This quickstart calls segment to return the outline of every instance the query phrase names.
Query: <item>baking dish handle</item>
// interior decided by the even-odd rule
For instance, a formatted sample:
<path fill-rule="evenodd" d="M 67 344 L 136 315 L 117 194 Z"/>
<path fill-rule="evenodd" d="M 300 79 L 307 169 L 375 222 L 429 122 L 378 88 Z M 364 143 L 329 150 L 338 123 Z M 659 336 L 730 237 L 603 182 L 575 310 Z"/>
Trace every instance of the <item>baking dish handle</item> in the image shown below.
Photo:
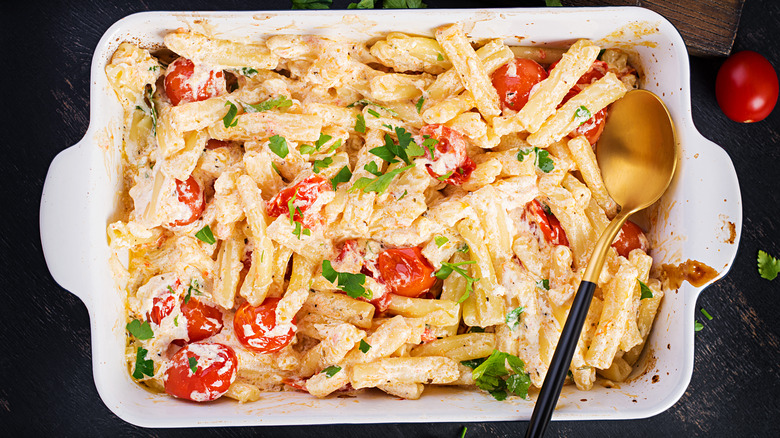
<path fill-rule="evenodd" d="M 46 263 L 52 276 L 57 283 L 81 299 L 89 309 L 88 282 L 90 277 L 87 271 L 89 264 L 88 244 L 89 214 L 88 208 L 89 188 L 89 161 L 86 155 L 88 132 L 77 144 L 59 153 L 51 163 L 44 183 L 41 200 L 39 221 L 42 247 Z"/>

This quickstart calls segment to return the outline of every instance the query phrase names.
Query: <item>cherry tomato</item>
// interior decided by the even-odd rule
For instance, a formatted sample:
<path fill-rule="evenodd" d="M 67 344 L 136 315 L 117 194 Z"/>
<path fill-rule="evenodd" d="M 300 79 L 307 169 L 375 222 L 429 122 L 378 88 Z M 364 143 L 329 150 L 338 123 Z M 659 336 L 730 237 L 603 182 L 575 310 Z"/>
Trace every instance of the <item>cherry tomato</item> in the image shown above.
<path fill-rule="evenodd" d="M 603 131 L 606 118 L 607 109 L 604 108 L 573 130 L 568 136 L 572 138 L 580 135 L 584 135 L 591 145 L 595 144 Z M 604 77 L 608 71 L 608 65 L 605 61 L 596 60 L 588 71 L 580 77 L 575 85 L 568 92 L 561 103 L 562 105 L 575 96 L 590 84 L 595 81 Z M 550 66 L 551 71 L 557 64 L 557 62 Z"/>
<path fill-rule="evenodd" d="M 209 150 L 217 149 L 223 147 L 229 147 L 231 143 L 227 141 L 223 141 L 215 139 L 209 139 L 206 144 L 206 149 Z"/>
<path fill-rule="evenodd" d="M 628 258 L 630 252 L 635 249 L 640 249 L 646 252 L 649 250 L 649 242 L 641 229 L 638 225 L 631 221 L 627 221 L 622 227 L 612 245 L 617 251 L 619 255 Z"/>
<path fill-rule="evenodd" d="M 182 301 L 181 308 L 182 314 L 187 320 L 187 327 L 189 342 L 196 342 L 207 338 L 221 331 L 223 327 L 223 317 L 221 312 L 217 307 L 211 306 L 193 297 L 186 302 Z"/>
<path fill-rule="evenodd" d="M 434 149 L 434 157 L 426 147 L 426 156 L 435 163 L 426 165 L 427 172 L 434 178 L 442 180 L 447 184 L 460 185 L 467 181 L 476 166 L 466 152 L 466 141 L 459 132 L 443 125 L 435 124 L 424 126 L 420 131 L 420 135 L 423 139 L 432 138 L 438 141 Z M 439 179 L 446 175 L 450 175 L 445 179 Z"/>
<path fill-rule="evenodd" d="M 753 51 L 742 51 L 731 55 L 721 67 L 716 77 L 716 95 L 719 106 L 727 117 L 736 122 L 749 123 L 760 121 L 766 118 L 772 111 L 778 99 L 778 77 L 773 67 L 765 57 Z"/>
<path fill-rule="evenodd" d="M 172 312 L 176 304 L 176 297 L 172 294 L 169 293 L 164 295 L 153 298 L 152 307 L 147 319 L 159 325 L 162 320 Z"/>
<path fill-rule="evenodd" d="M 279 298 L 266 298 L 260 306 L 252 306 L 246 302 L 239 307 L 234 316 L 234 331 L 241 344 L 250 350 L 260 353 L 269 353 L 278 351 L 287 346 L 295 335 L 294 329 L 290 327 L 289 332 L 270 337 L 265 335 L 276 327 L 276 316 L 275 311 L 279 301 Z"/>
<path fill-rule="evenodd" d="M 515 111 L 519 111 L 524 107 L 528 100 L 531 89 L 537 84 L 548 77 L 548 74 L 543 67 L 536 62 L 530 59 L 520 58 L 514 58 L 495 71 L 492 76 L 492 82 L 499 95 L 500 100 L 505 108 L 509 108 Z"/>
<path fill-rule="evenodd" d="M 171 63 L 168 67 L 164 82 L 165 91 L 173 106 L 175 106 L 181 103 L 200 101 L 226 93 L 226 82 L 224 77 L 224 73 L 220 70 L 211 70 L 203 72 L 199 71 L 195 74 L 196 67 L 192 61 L 186 58 L 180 57 Z"/>
<path fill-rule="evenodd" d="M 433 275 L 434 269 L 423 255 L 419 247 L 388 249 L 378 255 L 377 262 L 382 278 L 394 293 L 409 297 L 418 297 L 430 289 L 436 279 Z"/>
<path fill-rule="evenodd" d="M 288 203 L 295 196 L 293 203 L 296 210 L 294 213 L 293 220 L 301 222 L 304 226 L 308 226 L 313 219 L 307 219 L 305 214 L 307 209 L 315 202 L 319 194 L 329 189 L 330 185 L 328 181 L 315 173 L 292 186 L 286 188 L 281 191 L 270 200 L 267 205 L 267 211 L 270 216 L 275 217 L 283 215 L 289 216 L 290 213 Z"/>
<path fill-rule="evenodd" d="M 196 179 L 191 175 L 186 181 L 176 180 L 176 188 L 178 201 L 184 204 L 189 208 L 191 215 L 187 218 L 176 220 L 169 224 L 170 227 L 188 225 L 197 220 L 201 215 L 205 209 L 205 201 L 202 188 Z"/>
<path fill-rule="evenodd" d="M 538 200 L 534 200 L 526 205 L 526 212 L 528 220 L 535 222 L 537 226 L 544 236 L 549 245 L 564 245 L 568 247 L 569 243 L 565 233 L 557 218 L 551 214 L 547 214 L 541 204 Z"/>
<path fill-rule="evenodd" d="M 175 397 L 198 402 L 211 401 L 216 399 L 225 394 L 236 377 L 238 360 L 234 351 L 228 346 L 217 343 L 199 343 L 190 343 L 178 351 L 171 359 L 164 375 L 165 392 Z M 192 371 L 193 367 L 196 371 Z"/>

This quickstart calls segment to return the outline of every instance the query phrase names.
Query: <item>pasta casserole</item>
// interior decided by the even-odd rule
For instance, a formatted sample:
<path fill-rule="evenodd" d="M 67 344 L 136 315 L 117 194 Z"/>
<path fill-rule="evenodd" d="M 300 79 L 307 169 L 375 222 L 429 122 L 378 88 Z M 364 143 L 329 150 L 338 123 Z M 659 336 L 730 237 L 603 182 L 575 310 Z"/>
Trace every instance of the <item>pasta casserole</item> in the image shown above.
<path fill-rule="evenodd" d="M 501 39 L 471 42 L 458 23 L 435 29 L 434 37 L 389 33 L 371 44 L 302 35 L 273 35 L 262 41 L 231 41 L 180 29 L 165 35 L 165 49 L 151 51 L 126 42 L 118 47 L 105 71 L 124 110 L 122 219 L 107 225 L 113 265 L 126 296 L 128 369 L 133 378 L 152 389 L 201 403 L 225 396 L 244 402 L 258 400 L 264 391 L 297 390 L 319 397 L 371 387 L 405 399 L 419 399 L 427 384 L 480 388 L 496 398 L 527 397 L 529 388 L 541 386 L 569 308 L 595 242 L 619 208 L 606 191 L 593 151 L 611 104 L 637 85 L 638 77 L 623 52 L 580 39 L 566 50 L 506 46 Z M 581 391 L 590 389 L 598 377 L 615 382 L 626 380 L 640 354 L 663 295 L 660 280 L 652 277 L 648 243 L 640 227 L 628 221 L 611 248 L 570 368 L 570 379 Z"/>

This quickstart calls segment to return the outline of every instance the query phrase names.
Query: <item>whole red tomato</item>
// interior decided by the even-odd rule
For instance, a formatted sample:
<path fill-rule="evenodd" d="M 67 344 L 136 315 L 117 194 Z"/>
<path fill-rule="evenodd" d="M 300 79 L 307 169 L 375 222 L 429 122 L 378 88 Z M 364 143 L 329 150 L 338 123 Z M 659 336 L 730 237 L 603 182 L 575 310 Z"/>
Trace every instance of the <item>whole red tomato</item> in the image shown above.
<path fill-rule="evenodd" d="M 749 123 L 760 121 L 767 117 L 772 111 L 776 104 L 778 97 L 778 77 L 773 67 L 765 57 L 753 51 L 741 51 L 730 56 L 719 70 L 716 81 L 716 95 L 719 106 L 725 115 L 736 122 Z"/>

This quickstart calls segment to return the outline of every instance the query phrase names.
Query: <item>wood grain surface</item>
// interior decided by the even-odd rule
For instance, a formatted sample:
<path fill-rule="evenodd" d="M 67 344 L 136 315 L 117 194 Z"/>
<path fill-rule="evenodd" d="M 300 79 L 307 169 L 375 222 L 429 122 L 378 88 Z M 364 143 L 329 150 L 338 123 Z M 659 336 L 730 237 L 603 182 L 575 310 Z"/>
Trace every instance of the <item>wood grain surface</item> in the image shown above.
<path fill-rule="evenodd" d="M 204 10 L 289 9 L 289 0 L 258 2 L 215 0 L 127 1 L 114 3 L 104 0 L 61 0 L 54 2 L 3 2 L 0 8 L 0 32 L 4 59 L 0 133 L 3 157 L 0 161 L 3 206 L 0 242 L 2 269 L 0 316 L 0 437 L 179 437 L 204 434 L 219 437 L 338 437 L 342 438 L 425 437 L 457 438 L 468 425 L 467 437 L 521 437 L 526 427 L 524 422 L 354 425 L 189 429 L 142 429 L 124 422 L 108 410 L 97 393 L 92 376 L 89 315 L 83 303 L 52 281 L 42 256 L 38 225 L 40 195 L 47 168 L 56 154 L 79 141 L 89 125 L 89 70 L 93 50 L 103 33 L 119 18 L 143 10 Z M 724 58 L 690 58 L 693 119 L 702 134 L 724 148 L 732 158 L 740 179 L 745 220 L 739 252 L 729 275 L 700 295 L 697 305 L 714 316 L 695 337 L 695 367 L 690 385 L 681 399 L 668 410 L 652 418 L 629 421 L 553 422 L 546 436 L 579 437 L 778 437 L 780 432 L 780 279 L 770 282 L 757 276 L 756 255 L 759 248 L 780 257 L 780 109 L 760 123 L 744 125 L 731 122 L 719 111 L 714 94 L 715 75 Z M 758 51 L 780 67 L 780 2 L 773 0 L 746 1 L 733 49 Z M 426 0 L 430 8 L 537 6 L 544 2 Z M 336 0 L 334 8 L 345 8 L 349 0 Z"/>

